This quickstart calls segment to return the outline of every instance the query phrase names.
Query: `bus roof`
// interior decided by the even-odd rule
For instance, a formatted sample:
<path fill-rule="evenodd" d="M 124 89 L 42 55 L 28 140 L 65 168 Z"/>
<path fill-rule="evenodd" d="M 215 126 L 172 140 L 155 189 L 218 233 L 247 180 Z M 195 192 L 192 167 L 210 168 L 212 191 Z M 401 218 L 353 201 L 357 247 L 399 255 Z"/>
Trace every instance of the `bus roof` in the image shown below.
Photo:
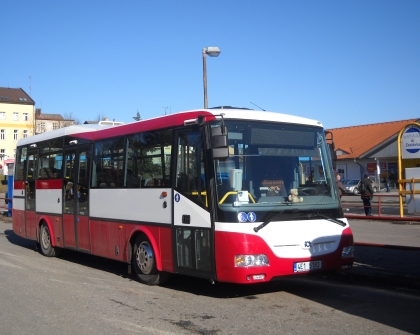
<path fill-rule="evenodd" d="M 73 135 L 77 137 L 94 140 L 157 129 L 174 127 L 183 125 L 188 121 L 192 122 L 200 116 L 216 117 L 223 113 L 224 120 L 230 120 L 232 119 L 287 123 L 322 127 L 322 123 L 318 121 L 301 117 L 279 113 L 262 111 L 239 109 L 224 109 L 202 109 L 186 111 L 158 117 L 137 121 L 127 124 L 111 126 L 106 126 L 97 124 L 81 125 L 71 126 L 47 132 L 30 137 L 25 138 L 18 141 L 18 146 L 24 145 L 68 135 Z"/>
<path fill-rule="evenodd" d="M 68 135 L 77 134 L 87 132 L 91 132 L 105 129 L 111 127 L 108 125 L 103 125 L 99 124 L 92 124 L 74 125 L 62 128 L 61 128 L 46 132 L 20 139 L 17 144 L 19 146 L 30 144 L 35 142 L 39 142 Z"/>

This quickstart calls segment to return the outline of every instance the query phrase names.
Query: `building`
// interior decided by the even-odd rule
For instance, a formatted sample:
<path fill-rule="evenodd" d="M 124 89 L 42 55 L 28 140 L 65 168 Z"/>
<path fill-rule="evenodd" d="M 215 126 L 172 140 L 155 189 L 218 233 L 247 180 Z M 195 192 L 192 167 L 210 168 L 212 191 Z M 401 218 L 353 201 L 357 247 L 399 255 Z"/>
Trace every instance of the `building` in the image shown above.
<path fill-rule="evenodd" d="M 30 131 L 30 126 L 33 122 L 35 102 L 32 99 L 22 88 L 10 88 L 0 87 L 0 164 L 4 166 L 4 160 L 8 158 L 14 158 L 15 154 L 16 144 L 19 139 L 32 135 Z"/>
<path fill-rule="evenodd" d="M 40 108 L 35 110 L 35 101 L 21 88 L 12 88 L 0 87 L 0 165 L 3 166 L 6 159 L 15 157 L 16 144 L 19 139 L 52 130 L 69 126 L 74 124 L 74 120 L 65 119 L 59 114 L 43 114 Z"/>
<path fill-rule="evenodd" d="M 70 126 L 74 124 L 74 120 L 67 119 L 63 118 L 63 116 L 59 114 L 43 114 L 40 108 L 35 109 L 35 119 L 36 123 L 34 127 L 35 127 L 35 133 L 38 134 L 48 131 Z"/>
<path fill-rule="evenodd" d="M 366 173 L 373 177 L 373 179 L 382 180 L 386 176 L 391 180 L 391 184 L 396 188 L 398 176 L 398 148 L 397 143 L 399 132 L 412 122 L 419 122 L 419 119 L 404 120 L 391 122 L 371 124 L 340 128 L 329 129 L 333 136 L 337 156 L 336 171 L 345 179 L 359 179 Z M 420 159 L 403 160 L 402 168 L 420 166 Z"/>

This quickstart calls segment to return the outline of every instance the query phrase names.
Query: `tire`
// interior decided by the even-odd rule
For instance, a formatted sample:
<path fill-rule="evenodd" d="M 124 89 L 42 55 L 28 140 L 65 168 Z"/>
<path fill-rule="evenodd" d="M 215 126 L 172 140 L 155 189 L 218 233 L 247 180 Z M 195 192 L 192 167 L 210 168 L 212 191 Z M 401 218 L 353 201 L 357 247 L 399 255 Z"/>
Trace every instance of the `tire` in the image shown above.
<path fill-rule="evenodd" d="M 374 186 L 373 189 L 373 193 L 377 193 L 378 191 L 376 186 Z"/>
<path fill-rule="evenodd" d="M 47 257 L 53 257 L 57 256 L 61 253 L 61 249 L 57 248 L 54 248 L 51 243 L 51 236 L 50 231 L 47 225 L 48 224 L 42 223 L 40 229 L 40 236 L 39 241 L 41 254 L 42 254 Z"/>
<path fill-rule="evenodd" d="M 356 186 L 353 190 L 353 194 L 356 195 L 360 194 L 359 193 L 358 187 L 357 189 Z"/>
<path fill-rule="evenodd" d="M 132 263 L 136 277 L 140 282 L 149 285 L 159 285 L 165 283 L 169 278 L 169 273 L 162 272 L 157 270 L 156 265 L 156 260 L 152 245 L 151 244 L 147 237 L 141 234 L 136 237 L 135 243 L 133 248 Z"/>

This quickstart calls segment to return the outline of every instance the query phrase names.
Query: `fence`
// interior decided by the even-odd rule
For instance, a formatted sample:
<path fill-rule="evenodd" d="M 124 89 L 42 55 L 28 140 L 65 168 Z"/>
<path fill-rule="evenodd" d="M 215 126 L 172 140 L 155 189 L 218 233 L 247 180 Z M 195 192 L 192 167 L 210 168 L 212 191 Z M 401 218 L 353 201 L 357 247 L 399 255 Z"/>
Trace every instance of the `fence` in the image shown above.
<path fill-rule="evenodd" d="M 397 190 L 388 194 L 375 193 L 372 200 L 371 200 L 372 216 L 366 216 L 364 212 L 364 207 L 363 202 L 360 196 L 343 194 L 341 199 L 344 212 L 345 218 L 366 219 L 390 220 L 397 221 L 420 221 L 420 215 L 412 214 L 408 216 L 405 198 L 405 194 L 401 195 L 403 199 L 402 204 L 402 211 L 400 207 L 400 196 Z M 403 216 L 400 214 L 403 213 Z"/>

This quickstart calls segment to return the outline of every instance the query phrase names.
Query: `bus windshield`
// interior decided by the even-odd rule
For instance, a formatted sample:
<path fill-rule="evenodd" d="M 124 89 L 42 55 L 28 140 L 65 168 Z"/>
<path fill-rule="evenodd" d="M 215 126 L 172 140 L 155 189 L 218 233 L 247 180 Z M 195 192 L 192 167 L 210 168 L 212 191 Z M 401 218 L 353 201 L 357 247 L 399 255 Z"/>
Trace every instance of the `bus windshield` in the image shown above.
<path fill-rule="evenodd" d="M 336 188 L 330 155 L 323 128 L 310 126 L 275 123 L 240 121 L 225 121 L 228 132 L 229 158 L 225 160 L 214 160 L 219 211 L 226 212 L 246 212 L 250 211 L 279 212 L 290 213 L 291 209 L 296 212 L 307 213 L 316 210 L 338 210 L 340 202 Z"/>

